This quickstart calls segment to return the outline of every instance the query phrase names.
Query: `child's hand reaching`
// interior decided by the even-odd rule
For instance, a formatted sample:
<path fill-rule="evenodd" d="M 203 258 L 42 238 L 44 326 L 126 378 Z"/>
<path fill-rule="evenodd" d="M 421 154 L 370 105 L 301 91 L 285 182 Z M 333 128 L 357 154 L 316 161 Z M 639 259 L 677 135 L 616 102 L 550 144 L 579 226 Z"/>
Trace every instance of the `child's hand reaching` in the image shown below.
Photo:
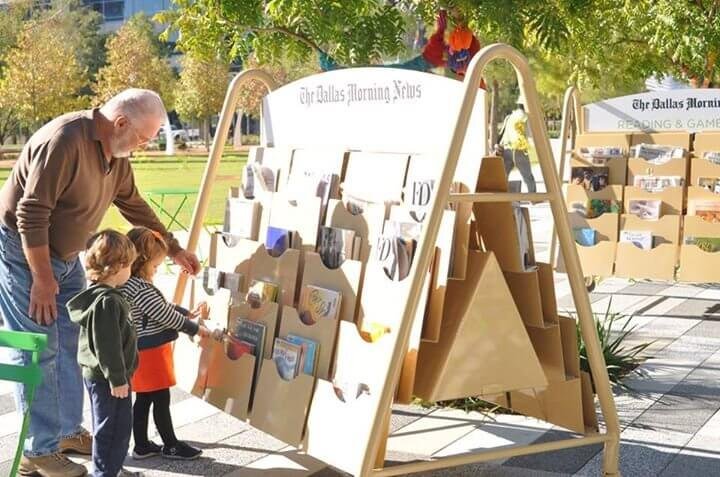
<path fill-rule="evenodd" d="M 206 302 L 200 302 L 195 309 L 190 312 L 190 318 L 195 319 L 201 318 L 202 319 L 207 319 L 208 315 L 208 306 Z"/>
<path fill-rule="evenodd" d="M 128 397 L 129 391 L 129 386 L 130 385 L 126 384 L 125 385 L 114 387 L 111 388 L 111 395 L 116 398 L 123 399 Z"/>
<path fill-rule="evenodd" d="M 206 327 L 204 325 L 200 325 L 198 329 L 198 333 L 197 334 L 202 338 L 206 338 L 210 336 L 211 334 L 210 330 Z"/>

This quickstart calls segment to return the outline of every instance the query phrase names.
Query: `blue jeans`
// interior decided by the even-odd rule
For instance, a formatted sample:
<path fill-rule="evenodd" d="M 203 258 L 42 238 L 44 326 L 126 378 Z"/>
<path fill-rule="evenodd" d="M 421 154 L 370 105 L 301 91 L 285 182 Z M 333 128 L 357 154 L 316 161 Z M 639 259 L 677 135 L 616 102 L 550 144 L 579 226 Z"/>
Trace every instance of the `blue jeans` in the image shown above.
<path fill-rule="evenodd" d="M 40 333 L 47 335 L 48 343 L 46 350 L 40 355 L 40 363 L 43 373 L 43 381 L 36 390 L 31 408 L 29 430 L 24 445 L 25 454 L 30 456 L 47 455 L 57 451 L 60 439 L 76 435 L 81 429 L 84 392 L 81 372 L 77 360 L 79 325 L 71 322 L 66 306 L 67 301 L 86 288 L 85 273 L 79 259 L 64 261 L 55 258 L 51 258 L 54 275 L 59 287 L 57 298 L 57 320 L 50 326 L 40 325 L 28 316 L 32 276 L 23 251 L 19 234 L 0 223 L 0 312 L 5 328 L 10 330 Z M 30 353 L 12 350 L 7 355 L 11 364 L 26 365 L 30 360 Z M 16 385 L 15 395 L 16 407 L 24 412 L 27 407 L 24 385 Z"/>
<path fill-rule="evenodd" d="M 112 397 L 109 383 L 104 380 L 85 380 L 85 385 L 90 396 L 93 421 L 93 434 L 92 457 L 94 466 L 93 477 L 116 477 L 121 469 L 128 452 L 132 428 L 132 401 L 130 393 L 125 399 Z"/>

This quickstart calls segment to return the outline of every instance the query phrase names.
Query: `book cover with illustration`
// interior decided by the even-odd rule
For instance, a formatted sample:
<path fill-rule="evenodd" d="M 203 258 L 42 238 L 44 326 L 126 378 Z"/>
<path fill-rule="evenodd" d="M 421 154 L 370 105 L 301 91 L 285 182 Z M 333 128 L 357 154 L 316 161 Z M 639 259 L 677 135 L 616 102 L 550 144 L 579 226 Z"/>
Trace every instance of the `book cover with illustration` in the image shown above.
<path fill-rule="evenodd" d="M 300 364 L 300 368 L 303 373 L 311 376 L 315 375 L 317 364 L 317 358 L 319 354 L 319 343 L 314 340 L 292 334 L 288 334 L 286 340 L 291 343 L 298 345 L 302 348 L 302 359 Z"/>
<path fill-rule="evenodd" d="M 644 220 L 659 220 L 662 201 L 656 199 L 650 200 L 630 199 L 628 205 L 628 213 L 636 216 Z"/>
<path fill-rule="evenodd" d="M 720 151 L 708 151 L 703 154 L 703 159 L 708 161 L 714 164 L 720 164 Z"/>
<path fill-rule="evenodd" d="M 268 226 L 265 239 L 265 246 L 268 254 L 274 257 L 280 257 L 292 244 L 292 232 L 286 229 L 272 226 Z"/>
<path fill-rule="evenodd" d="M 279 286 L 276 284 L 271 282 L 260 280 L 253 280 L 248 290 L 246 297 L 246 301 L 254 308 L 258 308 L 263 304 L 268 302 L 272 303 L 277 301 L 279 293 Z"/>
<path fill-rule="evenodd" d="M 414 256 L 416 245 L 416 241 L 411 239 L 406 239 L 397 235 L 395 231 L 391 231 L 378 237 L 377 244 L 373 251 L 373 258 L 380 263 L 388 277 L 395 281 L 400 281 L 408 276 Z"/>
<path fill-rule="evenodd" d="M 585 147 L 580 147 L 578 155 L 583 159 L 591 161 L 595 165 L 605 165 L 609 159 L 618 158 L 623 157 L 623 151 L 621 147 L 613 146 L 587 146 Z"/>
<path fill-rule="evenodd" d="M 714 223 L 720 223 L 720 201 L 708 200 L 690 200 L 688 203 L 688 208 L 687 215 L 695 215 L 701 217 L 704 221 Z"/>
<path fill-rule="evenodd" d="M 287 381 L 294 379 L 299 373 L 299 368 L 302 357 L 302 346 L 290 342 L 282 338 L 275 338 L 272 357 L 277 367 L 278 372 L 281 378 Z"/>
<path fill-rule="evenodd" d="M 202 281 L 203 287 L 206 293 L 211 296 L 215 294 L 223 285 L 223 273 L 216 268 L 212 267 L 205 267 L 203 271 L 203 277 Z"/>
<path fill-rule="evenodd" d="M 287 183 L 287 192 L 288 196 L 294 199 L 301 199 L 305 197 L 320 197 L 322 210 L 326 208 L 331 198 L 336 198 L 339 194 L 339 178 L 337 174 L 325 172 L 314 169 L 301 169 L 293 167 L 290 172 Z"/>
<path fill-rule="evenodd" d="M 620 242 L 629 242 L 641 249 L 645 250 L 649 250 L 653 248 L 653 237 L 651 231 L 640 231 L 622 230 L 620 233 Z"/>
<path fill-rule="evenodd" d="M 587 218 L 596 218 L 606 213 L 621 213 L 622 209 L 618 201 L 610 199 L 588 199 L 585 203 L 577 202 L 572 203 L 571 206 L 572 211 L 577 212 Z"/>
<path fill-rule="evenodd" d="M 609 185 L 609 167 L 571 167 L 571 184 L 581 186 L 589 191 L 599 191 Z"/>
<path fill-rule="evenodd" d="M 682 159 L 686 153 L 685 149 L 674 146 L 670 146 L 651 144 L 639 144 L 631 148 L 631 157 L 643 159 L 649 163 L 658 165 L 666 163 L 673 159 Z"/>
<path fill-rule="evenodd" d="M 326 267 L 333 269 L 339 268 L 346 259 L 353 259 L 356 255 L 354 250 L 355 242 L 355 231 L 336 227 L 321 226 L 319 231 L 316 249 Z"/>
<path fill-rule="evenodd" d="M 695 245 L 702 250 L 706 252 L 713 253 L 720 251 L 720 237 L 698 237 L 690 236 L 685 238 L 684 243 L 687 245 Z"/>
<path fill-rule="evenodd" d="M 305 285 L 301 291 L 298 307 L 299 318 L 307 325 L 311 325 L 321 320 L 330 319 L 334 320 L 338 318 L 340 309 L 342 296 L 340 292 L 312 285 Z"/>
<path fill-rule="evenodd" d="M 255 346 L 251 343 L 244 341 L 232 336 L 228 336 L 226 343 L 226 354 L 228 358 L 232 360 L 236 360 L 240 358 L 243 354 L 249 354 L 254 356 L 255 350 Z"/>
<path fill-rule="evenodd" d="M 234 335 L 233 336 L 239 340 L 246 342 L 254 347 L 253 353 L 256 358 L 256 363 L 255 370 L 256 376 L 263 359 L 264 347 L 266 332 L 267 329 L 265 324 L 246 319 L 238 319 Z"/>
<path fill-rule="evenodd" d="M 661 192 L 670 187 L 682 187 L 684 183 L 684 179 L 680 176 L 664 176 L 642 175 L 635 175 L 633 181 L 633 186 L 640 188 L 649 192 Z"/>
<path fill-rule="evenodd" d="M 589 246 L 593 246 L 597 243 L 596 240 L 596 232 L 594 229 L 587 227 L 580 227 L 576 228 L 573 228 L 574 237 L 577 244 L 587 247 Z"/>

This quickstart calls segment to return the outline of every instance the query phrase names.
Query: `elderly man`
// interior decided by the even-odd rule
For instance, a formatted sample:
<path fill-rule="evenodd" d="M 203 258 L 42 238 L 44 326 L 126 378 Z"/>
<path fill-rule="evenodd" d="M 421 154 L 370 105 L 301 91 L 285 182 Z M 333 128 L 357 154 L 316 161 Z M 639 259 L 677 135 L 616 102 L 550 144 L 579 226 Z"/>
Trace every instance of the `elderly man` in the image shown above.
<path fill-rule="evenodd" d="M 83 476 L 86 470 L 63 455 L 68 452 L 91 454 L 92 438 L 82 427 L 83 385 L 80 370 L 76 360 L 79 328 L 70 321 L 66 307 L 68 300 L 85 288 L 85 274 L 78 257 L 90 235 L 96 230 L 110 205 L 114 204 L 131 224 L 145 226 L 162 234 L 169 243 L 172 259 L 187 272 L 197 274 L 200 264 L 194 255 L 183 250 L 138 193 L 129 160 L 132 151 L 143 146 L 156 135 L 167 115 L 159 95 L 149 90 L 129 89 L 112 98 L 102 108 L 66 114 L 53 120 L 38 130 L 25 145 L 11 174 L 0 191 L 0 310 L 6 329 L 44 333 L 48 338 L 48 347 L 39 360 L 44 377 L 32 403 L 30 424 L 20 475 L 63 476 Z M 16 393 L 18 408 L 24 410 L 27 405 L 23 386 L 18 386 Z M 10 358 L 17 364 L 27 363 L 29 357 L 24 353 L 15 353 Z"/>

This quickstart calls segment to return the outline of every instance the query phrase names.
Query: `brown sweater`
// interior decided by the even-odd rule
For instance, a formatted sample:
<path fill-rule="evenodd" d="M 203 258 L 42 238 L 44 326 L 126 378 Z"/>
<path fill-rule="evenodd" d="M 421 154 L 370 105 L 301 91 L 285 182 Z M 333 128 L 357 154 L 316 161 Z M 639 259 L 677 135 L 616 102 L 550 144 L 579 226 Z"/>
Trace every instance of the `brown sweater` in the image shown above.
<path fill-rule="evenodd" d="M 0 221 L 21 234 L 24 244 L 29 247 L 49 245 L 52 256 L 65 260 L 72 260 L 83 250 L 90 235 L 95 232 L 111 204 L 116 205 L 124 217 L 132 224 L 145 226 L 164 235 L 169 242 L 171 255 L 179 250 L 178 242 L 168 232 L 138 192 L 129 159 L 115 158 L 109 163 L 104 155 L 94 120 L 97 109 L 66 114 L 53 120 L 39 129 L 25 145 L 10 175 L 0 190 Z"/>

